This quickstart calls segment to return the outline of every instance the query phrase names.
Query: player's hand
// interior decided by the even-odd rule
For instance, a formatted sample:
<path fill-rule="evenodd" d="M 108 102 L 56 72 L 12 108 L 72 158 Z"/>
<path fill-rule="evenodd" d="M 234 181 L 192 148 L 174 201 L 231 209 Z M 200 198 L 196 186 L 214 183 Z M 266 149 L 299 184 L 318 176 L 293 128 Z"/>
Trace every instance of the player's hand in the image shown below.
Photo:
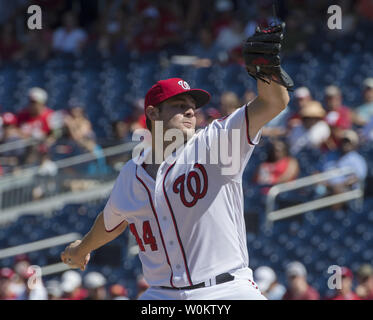
<path fill-rule="evenodd" d="M 85 269 L 87 264 L 88 264 L 90 257 L 90 253 L 86 254 L 81 252 L 79 245 L 80 245 L 81 241 L 82 240 L 76 240 L 76 241 L 72 243 L 68 246 L 65 249 L 61 254 L 61 260 L 66 264 L 72 268 L 80 268 L 83 272 Z"/>

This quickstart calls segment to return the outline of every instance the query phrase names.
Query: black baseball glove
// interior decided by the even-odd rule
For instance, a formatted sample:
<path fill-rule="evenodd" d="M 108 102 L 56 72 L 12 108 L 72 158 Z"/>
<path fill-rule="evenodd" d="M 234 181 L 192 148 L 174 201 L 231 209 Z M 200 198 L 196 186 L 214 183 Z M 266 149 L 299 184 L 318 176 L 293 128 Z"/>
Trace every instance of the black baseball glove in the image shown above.
<path fill-rule="evenodd" d="M 243 46 L 243 55 L 245 60 L 246 68 L 250 76 L 257 80 L 257 78 L 267 83 L 274 81 L 292 91 L 294 84 L 291 78 L 282 68 L 280 64 L 280 59 L 281 43 L 284 36 L 283 34 L 285 26 L 285 22 L 278 25 L 262 29 L 257 26 L 255 34 L 247 39 Z"/>

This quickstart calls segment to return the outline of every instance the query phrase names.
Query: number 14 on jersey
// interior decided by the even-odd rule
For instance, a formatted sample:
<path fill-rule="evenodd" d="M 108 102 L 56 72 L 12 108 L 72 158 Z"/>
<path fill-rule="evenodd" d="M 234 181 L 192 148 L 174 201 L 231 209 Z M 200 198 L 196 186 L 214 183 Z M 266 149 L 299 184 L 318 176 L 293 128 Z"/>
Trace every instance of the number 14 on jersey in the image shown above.
<path fill-rule="evenodd" d="M 154 236 L 151 229 L 150 223 L 148 220 L 143 222 L 143 235 L 142 239 L 141 239 L 134 223 L 131 223 L 129 226 L 130 230 L 136 239 L 136 240 L 141 251 L 145 251 L 144 243 L 146 245 L 150 245 L 151 250 L 153 251 L 157 251 L 158 249 L 155 237 Z"/>

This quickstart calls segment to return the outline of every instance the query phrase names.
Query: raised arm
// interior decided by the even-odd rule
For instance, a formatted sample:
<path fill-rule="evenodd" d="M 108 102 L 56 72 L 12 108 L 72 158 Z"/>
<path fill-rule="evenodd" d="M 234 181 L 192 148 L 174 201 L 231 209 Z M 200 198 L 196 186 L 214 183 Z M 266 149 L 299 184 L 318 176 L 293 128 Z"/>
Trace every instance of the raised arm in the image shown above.
<path fill-rule="evenodd" d="M 99 248 L 118 237 L 126 228 L 128 224 L 125 220 L 118 227 L 111 231 L 106 231 L 104 223 L 103 212 L 101 212 L 97 217 L 90 231 L 84 236 L 82 240 L 77 240 L 69 245 L 61 254 L 61 260 L 72 268 L 80 268 L 83 272 L 90 258 L 90 253 L 95 250 Z"/>
<path fill-rule="evenodd" d="M 285 109 L 289 101 L 289 96 L 287 90 L 291 90 L 294 84 L 290 76 L 282 69 L 280 56 L 281 46 L 284 34 L 285 23 L 264 29 L 257 28 L 255 34 L 248 38 L 243 46 L 243 54 L 247 71 L 257 82 L 258 95 L 247 109 L 249 122 L 249 134 L 251 138 L 255 137 L 259 129 Z"/>
<path fill-rule="evenodd" d="M 268 122 L 278 115 L 282 111 L 285 109 L 289 101 L 289 96 L 286 88 L 274 82 L 268 84 L 260 80 L 257 81 L 258 92 L 258 96 L 251 103 L 247 109 L 247 114 L 249 121 L 249 134 L 251 138 L 254 138 L 260 129 Z"/>

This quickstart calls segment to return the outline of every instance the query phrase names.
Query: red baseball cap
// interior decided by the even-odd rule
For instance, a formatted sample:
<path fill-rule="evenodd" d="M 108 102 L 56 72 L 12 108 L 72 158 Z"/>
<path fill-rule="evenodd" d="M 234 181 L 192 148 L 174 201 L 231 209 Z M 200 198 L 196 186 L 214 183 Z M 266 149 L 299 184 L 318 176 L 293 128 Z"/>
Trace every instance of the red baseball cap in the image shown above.
<path fill-rule="evenodd" d="M 200 89 L 191 89 L 187 82 L 180 78 L 172 78 L 168 79 L 159 81 L 150 88 L 145 97 L 144 107 L 145 111 L 149 105 L 155 106 L 164 101 L 172 97 L 176 96 L 180 94 L 187 93 L 195 99 L 196 103 L 196 107 L 198 108 L 208 103 L 210 99 L 210 95 L 207 91 Z"/>
<path fill-rule="evenodd" d="M 11 269 L 6 267 L 0 269 L 0 278 L 11 279 L 13 277 L 14 273 L 15 272 Z"/>
<path fill-rule="evenodd" d="M 13 113 L 7 112 L 2 115 L 3 124 L 6 125 L 15 125 L 17 124 L 17 120 L 16 116 Z"/>
<path fill-rule="evenodd" d="M 351 270 L 350 269 L 346 267 L 342 267 L 341 269 L 341 273 L 342 277 L 344 277 L 353 278 L 353 274 Z"/>
<path fill-rule="evenodd" d="M 14 262 L 17 263 L 22 261 L 26 261 L 30 263 L 30 260 L 28 256 L 26 255 L 28 254 L 18 254 L 20 255 L 16 255 L 14 258 Z"/>

